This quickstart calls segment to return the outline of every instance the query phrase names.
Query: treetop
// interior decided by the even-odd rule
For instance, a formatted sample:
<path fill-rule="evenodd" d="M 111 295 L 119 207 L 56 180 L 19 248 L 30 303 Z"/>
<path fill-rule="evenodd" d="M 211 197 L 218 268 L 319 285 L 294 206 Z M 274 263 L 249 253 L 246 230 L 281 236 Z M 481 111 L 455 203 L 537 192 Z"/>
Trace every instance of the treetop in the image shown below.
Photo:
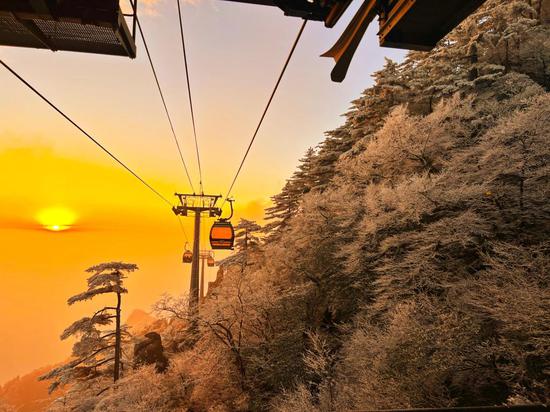
<path fill-rule="evenodd" d="M 107 263 L 101 263 L 97 265 L 91 267 L 86 270 L 86 272 L 95 272 L 100 273 L 106 271 L 125 271 L 132 272 L 139 269 L 137 265 L 128 263 L 120 262 L 109 262 Z"/>

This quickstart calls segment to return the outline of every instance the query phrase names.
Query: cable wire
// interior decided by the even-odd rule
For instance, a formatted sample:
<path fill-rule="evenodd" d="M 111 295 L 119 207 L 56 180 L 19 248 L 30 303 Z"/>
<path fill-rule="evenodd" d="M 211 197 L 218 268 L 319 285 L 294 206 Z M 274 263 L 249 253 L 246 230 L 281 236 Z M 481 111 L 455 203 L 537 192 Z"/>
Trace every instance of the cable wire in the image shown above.
<path fill-rule="evenodd" d="M 140 20 L 136 17 L 137 24 L 140 34 L 141 38 L 143 42 L 150 65 L 162 102 L 165 111 L 171 130 L 174 141 L 177 147 L 178 152 L 186 175 L 190 185 L 193 192 L 195 192 L 195 190 L 185 161 L 183 155 L 175 130 L 166 102 L 156 71 L 141 25 Z"/>
<path fill-rule="evenodd" d="M 227 193 L 221 206 L 222 207 L 224 206 L 228 199 L 245 162 L 259 131 L 264 120 L 278 88 L 284 75 L 295 50 L 304 30 L 308 20 L 305 20 L 300 28 L 296 38 L 294 42 L 280 74 L 264 110 L 257 126 L 241 162 L 234 177 Z"/>
<path fill-rule="evenodd" d="M 177 4 L 182 47 L 186 78 L 190 110 L 191 117 L 195 144 L 198 167 L 199 175 L 199 181 L 201 194 L 204 194 L 203 185 L 202 170 L 197 136 L 196 125 L 194 113 L 193 103 L 190 83 L 190 79 L 186 49 L 183 24 L 183 19 L 181 9 L 180 0 L 177 0 Z"/>
<path fill-rule="evenodd" d="M 41 93 L 7 64 L 2 60 L 0 58 L 0 64 L 2 65 L 12 74 L 51 107 L 75 127 L 102 150 L 110 157 L 143 184 L 163 201 L 172 207 L 172 203 L 165 197 L 142 178 L 128 166 L 117 157 L 102 144 L 87 132 L 52 102 Z"/>
<path fill-rule="evenodd" d="M 189 244 L 189 240 L 186 232 L 184 227 L 180 216 L 178 214 L 177 216 L 180 228 L 182 231 L 184 235 L 187 244 L 188 242 Z"/>

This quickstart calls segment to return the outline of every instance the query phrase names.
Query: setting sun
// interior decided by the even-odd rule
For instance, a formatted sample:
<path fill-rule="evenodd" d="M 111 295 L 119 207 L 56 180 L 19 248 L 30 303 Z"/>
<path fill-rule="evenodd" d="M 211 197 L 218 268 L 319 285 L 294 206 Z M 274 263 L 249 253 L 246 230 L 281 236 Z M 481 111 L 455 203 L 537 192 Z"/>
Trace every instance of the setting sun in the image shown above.
<path fill-rule="evenodd" d="M 66 208 L 60 207 L 54 207 L 52 208 L 44 209 L 40 211 L 37 215 L 37 219 L 44 229 L 56 232 L 64 231 L 70 229 L 76 221 L 76 214 L 72 211 Z"/>

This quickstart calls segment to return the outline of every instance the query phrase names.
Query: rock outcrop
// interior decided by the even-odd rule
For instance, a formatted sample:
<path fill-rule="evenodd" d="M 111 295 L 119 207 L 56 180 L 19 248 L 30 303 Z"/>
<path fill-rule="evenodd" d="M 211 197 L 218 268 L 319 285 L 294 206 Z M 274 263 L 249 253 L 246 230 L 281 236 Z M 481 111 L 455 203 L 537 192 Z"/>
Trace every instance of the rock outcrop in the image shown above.
<path fill-rule="evenodd" d="M 159 374 L 165 372 L 169 364 L 168 358 L 164 354 L 164 349 L 161 336 L 155 332 L 150 332 L 145 335 L 145 339 L 135 345 L 134 350 L 134 366 L 143 365 L 155 365 L 156 370 Z"/>

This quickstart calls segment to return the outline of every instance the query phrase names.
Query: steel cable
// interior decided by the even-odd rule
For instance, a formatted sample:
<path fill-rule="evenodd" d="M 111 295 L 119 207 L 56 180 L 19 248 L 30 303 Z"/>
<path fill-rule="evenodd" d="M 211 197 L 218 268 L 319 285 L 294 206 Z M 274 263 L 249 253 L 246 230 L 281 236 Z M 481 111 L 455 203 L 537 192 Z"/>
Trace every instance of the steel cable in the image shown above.
<path fill-rule="evenodd" d="M 259 131 L 269 109 L 278 88 L 284 75 L 307 23 L 306 19 L 301 26 L 280 74 L 264 110 L 256 128 L 241 162 L 234 177 L 221 206 L 222 207 L 224 206 L 228 199 L 245 162 Z"/>
<path fill-rule="evenodd" d="M 152 71 L 162 102 L 170 127 L 174 141 L 177 147 L 178 152 L 186 175 L 189 183 L 193 192 L 195 191 L 187 166 L 186 162 L 185 162 L 180 144 L 176 134 L 175 130 L 166 102 L 154 65 L 144 34 L 140 21 L 136 16 L 137 25 L 141 36 Z"/>
<path fill-rule="evenodd" d="M 4 67 L 21 82 L 38 96 L 59 114 L 69 122 L 117 163 L 138 180 L 164 202 L 172 208 L 173 204 L 169 200 L 147 182 L 108 149 L 100 142 L 86 131 L 69 116 L 49 99 L 46 97 L 20 75 L 6 63 L 0 59 L 0 64 Z M 187 240 L 187 235 L 182 225 L 181 227 L 185 237 Z"/>
<path fill-rule="evenodd" d="M 190 83 L 190 77 L 189 73 L 185 39 L 184 35 L 183 20 L 181 9 L 180 0 L 177 0 L 177 4 L 179 21 L 180 30 L 182 45 L 183 55 L 185 70 L 186 80 L 189 102 L 194 138 L 196 151 L 199 175 L 199 181 L 201 194 L 204 194 L 203 186 L 202 169 L 201 165 L 199 148 L 196 127 L 192 95 Z"/>

